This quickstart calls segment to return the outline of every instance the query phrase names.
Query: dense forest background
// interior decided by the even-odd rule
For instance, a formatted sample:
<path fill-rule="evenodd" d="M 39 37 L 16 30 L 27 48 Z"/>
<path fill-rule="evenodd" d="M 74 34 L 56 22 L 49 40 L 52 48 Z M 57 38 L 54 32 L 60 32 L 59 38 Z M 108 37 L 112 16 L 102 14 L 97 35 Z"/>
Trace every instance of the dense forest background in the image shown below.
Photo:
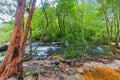
<path fill-rule="evenodd" d="M 44 0 L 42 1 L 43 0 L 39 1 L 40 4 L 37 3 L 33 17 L 29 36 L 29 40 L 32 42 L 44 41 L 47 42 L 62 42 L 66 48 L 68 50 L 66 51 L 70 53 L 73 55 L 72 53 L 76 53 L 75 52 L 71 52 L 75 49 L 80 49 L 81 53 L 85 52 L 84 49 L 86 46 L 91 45 L 98 45 L 96 46 L 115 44 L 118 48 L 118 44 L 120 40 L 120 7 L 118 7 L 120 3 L 120 1 L 118 0 Z M 0 45 L 2 45 L 10 41 L 10 40 L 12 33 L 13 26 L 15 14 L 15 8 L 17 4 L 18 3 L 14 0 L 13 0 L 6 2 L 7 0 L 3 1 L 0 1 L 0 9 L 0 18 L 1 22 L 0 27 Z M 30 8 L 31 2 L 31 0 L 28 0 L 26 5 L 24 22 L 25 24 L 27 20 L 27 16 Z M 80 55 L 78 53 L 77 51 L 75 57 L 76 56 Z M 23 33 L 24 31 L 24 26 L 23 28 Z"/>

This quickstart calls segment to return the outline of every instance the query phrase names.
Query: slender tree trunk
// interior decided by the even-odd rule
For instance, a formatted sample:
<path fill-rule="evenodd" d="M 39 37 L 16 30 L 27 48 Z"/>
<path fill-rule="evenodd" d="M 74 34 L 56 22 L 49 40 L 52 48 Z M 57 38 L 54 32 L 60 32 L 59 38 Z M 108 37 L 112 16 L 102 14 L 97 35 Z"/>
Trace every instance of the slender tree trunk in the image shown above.
<path fill-rule="evenodd" d="M 106 9 L 106 1 L 102 1 L 102 5 L 103 11 L 105 18 L 106 23 L 106 27 L 108 38 L 109 45 L 111 46 L 111 42 L 109 29 L 108 21 Z"/>
<path fill-rule="evenodd" d="M 119 47 L 118 43 L 119 41 L 119 31 L 120 33 L 119 26 L 119 13 L 118 15 L 119 11 L 117 10 L 116 9 L 113 4 L 112 6 L 112 12 L 114 17 L 113 20 L 114 18 L 114 23 L 115 35 L 115 45 L 118 49 Z"/>
<path fill-rule="evenodd" d="M 116 50 L 112 44 L 111 43 L 110 35 L 108 21 L 109 23 L 107 15 L 106 4 L 106 0 L 105 1 L 103 0 L 102 1 L 102 5 L 103 11 L 105 18 L 106 25 L 106 29 L 108 37 L 108 41 L 110 46 L 110 49 L 113 54 L 119 54 L 120 52 Z"/>

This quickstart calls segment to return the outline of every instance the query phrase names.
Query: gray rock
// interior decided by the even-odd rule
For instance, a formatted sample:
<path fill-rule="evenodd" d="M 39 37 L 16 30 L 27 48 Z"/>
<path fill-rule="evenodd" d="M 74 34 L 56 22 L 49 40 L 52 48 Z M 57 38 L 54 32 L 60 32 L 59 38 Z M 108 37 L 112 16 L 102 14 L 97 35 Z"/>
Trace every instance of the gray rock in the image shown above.
<path fill-rule="evenodd" d="M 37 66 L 25 66 L 24 68 L 24 72 L 33 72 L 37 70 L 38 69 Z"/>
<path fill-rule="evenodd" d="M 28 76 L 23 79 L 25 80 L 37 80 L 38 77 L 36 76 Z"/>
<path fill-rule="evenodd" d="M 76 70 L 74 68 L 70 68 L 68 72 L 68 75 L 72 75 L 76 73 Z"/>
<path fill-rule="evenodd" d="M 54 65 L 59 65 L 60 64 L 58 60 L 54 59 L 52 61 L 51 59 L 51 64 Z"/>
<path fill-rule="evenodd" d="M 102 48 L 100 47 L 91 47 L 87 46 L 86 48 L 86 52 L 89 54 L 94 54 L 103 53 L 107 52 Z"/>
<path fill-rule="evenodd" d="M 31 76 L 35 74 L 38 74 L 39 70 L 38 70 L 37 66 L 25 66 L 23 72 L 24 70 L 23 75 L 23 76 L 27 76 L 31 75 Z"/>
<path fill-rule="evenodd" d="M 102 53 L 106 52 L 104 50 L 104 49 L 100 47 L 96 47 L 96 51 Z"/>

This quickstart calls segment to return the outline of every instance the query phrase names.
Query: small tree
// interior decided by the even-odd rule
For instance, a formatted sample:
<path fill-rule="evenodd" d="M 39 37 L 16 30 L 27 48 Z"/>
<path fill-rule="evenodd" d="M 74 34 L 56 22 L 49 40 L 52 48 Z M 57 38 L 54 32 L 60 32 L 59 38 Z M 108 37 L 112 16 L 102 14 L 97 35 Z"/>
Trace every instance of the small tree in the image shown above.
<path fill-rule="evenodd" d="M 30 27 L 31 19 L 32 21 L 32 16 L 34 11 L 36 0 L 33 0 L 31 9 L 30 10 L 28 18 L 26 25 L 26 27 L 24 33 L 25 34 L 22 34 L 23 20 L 24 12 L 25 8 L 26 0 L 18 0 L 17 8 L 16 12 L 16 16 L 14 26 L 12 37 L 10 43 L 10 44 L 7 51 L 4 59 L 0 67 L 0 78 L 1 76 L 0 80 L 7 80 L 9 77 L 14 76 L 18 77 L 18 80 L 23 80 L 22 75 L 23 69 L 23 65 L 21 61 L 22 61 L 22 57 L 23 57 L 26 44 L 27 40 L 28 32 Z"/>
<path fill-rule="evenodd" d="M 111 42 L 111 38 L 110 38 L 110 31 L 109 31 L 109 21 L 107 16 L 107 6 L 106 6 L 107 0 L 101 0 L 102 8 L 103 9 L 104 17 L 105 17 L 105 23 L 106 23 L 106 31 L 107 31 L 107 35 L 108 35 L 108 41 L 110 46 L 110 49 L 113 54 L 120 54 L 120 52 L 113 46 Z M 117 34 L 117 39 L 119 37 L 118 35 L 120 34 Z M 118 41 L 116 42 L 117 43 Z M 119 30 L 119 29 L 118 30 Z M 119 31 L 118 31 L 119 32 Z M 118 44 L 117 45 L 118 45 Z"/>

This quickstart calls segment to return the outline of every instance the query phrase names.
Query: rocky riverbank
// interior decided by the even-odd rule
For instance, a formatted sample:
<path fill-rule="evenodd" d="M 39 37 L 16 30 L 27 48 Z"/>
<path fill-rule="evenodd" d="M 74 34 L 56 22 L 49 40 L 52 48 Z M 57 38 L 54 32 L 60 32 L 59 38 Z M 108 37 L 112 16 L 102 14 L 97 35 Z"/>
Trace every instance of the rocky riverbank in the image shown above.
<path fill-rule="evenodd" d="M 93 77 L 89 79 L 89 80 L 97 79 L 95 76 L 99 77 L 98 78 L 100 80 L 106 80 L 106 79 L 104 79 L 105 77 L 109 77 L 107 78 L 107 80 L 113 80 L 114 79 L 109 78 L 110 75 L 111 76 L 115 77 L 115 75 L 113 76 L 112 72 L 116 73 L 116 76 L 120 77 L 120 55 L 116 55 L 118 56 L 113 56 L 105 57 L 107 56 L 99 57 L 91 57 L 76 59 L 67 59 L 61 58 L 59 59 L 55 58 L 55 60 L 58 60 L 53 63 L 52 62 L 53 58 L 51 57 L 47 58 L 49 59 L 43 60 L 35 60 L 24 62 L 24 75 L 25 79 L 24 80 L 88 80 L 88 79 L 86 79 L 86 75 L 90 72 L 87 71 L 90 71 L 91 73 L 99 69 L 101 69 L 100 72 L 104 70 L 109 71 L 105 73 L 110 73 L 111 70 L 111 74 L 109 74 L 109 76 L 104 75 L 103 79 L 101 77 L 101 76 L 97 76 L 98 75 L 97 73 L 92 75 L 93 74 L 90 74 L 92 77 L 93 75 Z M 99 73 L 99 75 L 101 74 L 102 75 L 102 73 L 97 72 Z M 119 80 L 119 78 L 115 78 L 118 80 Z M 58 64 L 55 63 L 57 62 Z M 89 77 L 89 75 L 88 76 L 87 78 Z"/>

